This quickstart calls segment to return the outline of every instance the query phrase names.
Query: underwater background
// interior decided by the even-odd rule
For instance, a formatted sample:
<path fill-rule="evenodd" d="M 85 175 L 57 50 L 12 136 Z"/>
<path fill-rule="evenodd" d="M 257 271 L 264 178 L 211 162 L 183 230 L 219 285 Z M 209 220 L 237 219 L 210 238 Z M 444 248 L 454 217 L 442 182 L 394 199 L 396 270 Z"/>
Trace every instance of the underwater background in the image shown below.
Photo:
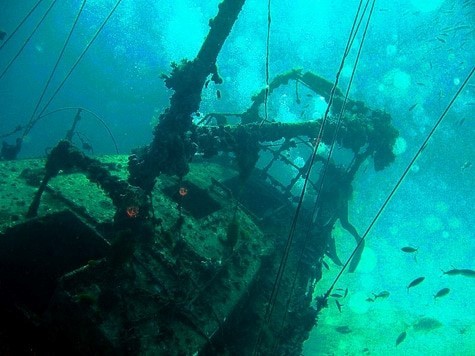
<path fill-rule="evenodd" d="M 343 275 L 337 286 L 348 292 L 340 312 L 333 301 L 319 316 L 319 323 L 304 346 L 304 355 L 401 354 L 466 355 L 475 354 L 475 279 L 471 276 L 442 274 L 454 268 L 475 270 L 474 208 L 475 154 L 475 83 L 473 79 L 461 94 L 368 236 L 362 260 L 356 272 Z M 360 233 L 364 232 L 403 171 L 475 63 L 475 0 L 397 1 L 377 1 L 350 94 L 351 99 L 360 100 L 372 108 L 388 111 L 400 133 L 395 149 L 396 161 L 382 172 L 375 172 L 370 164 L 355 178 L 353 200 L 349 203 L 350 219 Z M 208 30 L 208 20 L 216 14 L 218 1 L 139 1 L 123 0 L 69 79 L 45 111 L 78 106 L 91 110 L 106 122 L 116 139 L 120 153 L 129 153 L 131 149 L 149 143 L 156 118 L 168 105 L 169 93 L 159 75 L 170 72 L 170 62 L 194 58 Z M 313 71 L 334 82 L 359 1 L 276 0 L 271 2 L 271 21 L 269 67 L 270 78 L 294 68 Z M 3 72 L 52 2 L 45 0 L 0 52 L 0 135 L 28 122 L 82 1 L 63 1 L 55 3 L 45 20 L 7 72 Z M 218 68 L 225 82 L 218 86 L 212 82 L 204 92 L 200 112 L 241 112 L 250 106 L 251 99 L 265 84 L 267 1 L 247 0 L 218 58 Z M 49 98 L 117 1 L 87 1 L 75 32 L 46 94 Z M 75 111 L 65 110 L 48 116 L 38 122 L 25 139 L 19 158 L 44 156 L 46 149 L 54 146 L 70 127 Z M 298 105 L 293 88 L 274 92 L 269 101 L 269 117 L 284 122 L 305 121 L 321 117 L 326 106 L 319 97 L 307 97 Z M 113 144 L 101 125 L 85 113 L 78 129 L 97 155 L 115 152 Z M 20 2 L 0 1 L 0 29 L 8 35 L 37 1 L 24 0 Z M 345 231 L 338 227 L 335 233 L 340 258 L 345 259 L 354 247 L 354 239 Z M 317 286 L 316 294 L 325 293 L 339 269 L 328 260 L 329 268 Z M 346 88 L 352 68 L 348 65 L 343 69 L 339 87 Z M 355 43 L 346 63 L 353 63 L 359 43 Z M 426 277 L 421 284 L 409 289 L 409 283 L 419 277 Z M 448 295 L 433 298 L 443 288 L 450 288 Z M 396 346 L 396 341 L 403 331 L 407 336 Z M 400 250 L 408 246 L 418 250 L 411 253 Z"/>

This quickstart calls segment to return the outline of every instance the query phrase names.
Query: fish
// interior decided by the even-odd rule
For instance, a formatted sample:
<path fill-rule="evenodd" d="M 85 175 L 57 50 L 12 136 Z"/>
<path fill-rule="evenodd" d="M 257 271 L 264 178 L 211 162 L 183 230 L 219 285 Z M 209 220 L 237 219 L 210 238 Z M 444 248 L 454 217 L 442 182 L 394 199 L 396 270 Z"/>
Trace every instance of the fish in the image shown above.
<path fill-rule="evenodd" d="M 409 289 L 413 287 L 418 285 L 424 281 L 425 277 L 419 277 L 417 278 L 411 282 L 409 284 L 407 287 L 407 291 L 409 291 Z"/>
<path fill-rule="evenodd" d="M 448 288 L 444 288 L 440 290 L 434 295 L 434 300 L 441 297 L 446 296 L 448 293 L 449 295 L 450 289 Z"/>
<path fill-rule="evenodd" d="M 414 330 L 414 331 L 421 332 L 428 332 L 439 328 L 443 326 L 441 322 L 436 319 L 429 317 L 424 317 L 415 322 L 412 326 Z"/>
<path fill-rule="evenodd" d="M 342 295 L 337 293 L 334 293 L 330 295 L 330 297 L 337 298 L 342 298 L 343 296 Z"/>
<path fill-rule="evenodd" d="M 446 40 L 442 38 L 439 36 L 435 38 L 437 39 L 435 40 L 437 40 L 442 43 L 446 43 Z"/>
<path fill-rule="evenodd" d="M 397 337 L 395 345 L 397 346 L 404 341 L 407 335 L 406 331 L 403 332 Z"/>
<path fill-rule="evenodd" d="M 341 313 L 342 307 L 343 305 L 337 300 L 335 300 L 335 302 L 340 313 Z"/>
<path fill-rule="evenodd" d="M 464 170 L 471 167 L 472 165 L 473 164 L 469 161 L 466 161 L 466 163 L 465 161 L 461 167 L 461 171 L 465 171 Z"/>
<path fill-rule="evenodd" d="M 348 294 L 348 288 L 346 288 L 345 291 L 343 298 L 345 298 Z"/>
<path fill-rule="evenodd" d="M 0 31 L 0 41 L 3 41 L 7 34 L 5 31 L 1 30 Z"/>
<path fill-rule="evenodd" d="M 419 103 L 416 103 L 412 105 L 408 110 L 409 112 L 413 110 L 418 104 Z"/>
<path fill-rule="evenodd" d="M 375 300 L 370 297 L 369 297 L 364 301 L 371 302 L 375 302 L 373 301 Z"/>
<path fill-rule="evenodd" d="M 374 296 L 374 300 L 376 300 L 378 298 L 385 299 L 389 297 L 390 295 L 391 294 L 387 291 L 383 291 L 377 294 L 373 293 L 372 293 Z"/>
<path fill-rule="evenodd" d="M 443 271 L 442 269 L 443 274 L 446 275 L 459 275 L 467 277 L 475 277 L 475 272 L 474 270 L 466 269 L 451 269 L 453 270 Z"/>
<path fill-rule="evenodd" d="M 217 99 L 221 99 L 221 93 L 219 89 L 215 91 L 217 92 L 216 93 Z"/>
<path fill-rule="evenodd" d="M 445 28 L 441 31 L 445 32 L 449 32 L 462 30 L 471 28 L 471 26 L 467 25 L 461 25 L 459 26 L 458 26 L 450 28 Z"/>
<path fill-rule="evenodd" d="M 345 325 L 344 326 L 340 326 L 336 327 L 335 328 L 336 331 L 343 334 L 347 334 L 351 332 L 352 330 L 348 327 L 350 326 Z"/>
<path fill-rule="evenodd" d="M 456 124 L 459 126 L 462 126 L 464 124 L 465 120 L 465 118 L 460 119 L 459 122 L 458 120 Z"/>

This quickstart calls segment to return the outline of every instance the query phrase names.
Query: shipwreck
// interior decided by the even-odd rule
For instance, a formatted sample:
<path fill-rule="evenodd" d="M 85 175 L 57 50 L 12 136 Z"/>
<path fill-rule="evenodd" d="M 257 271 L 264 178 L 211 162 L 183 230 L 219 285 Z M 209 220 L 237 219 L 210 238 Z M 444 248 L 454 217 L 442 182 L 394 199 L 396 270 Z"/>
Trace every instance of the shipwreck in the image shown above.
<path fill-rule="evenodd" d="M 0 353 L 32 352 L 36 354 L 135 354 L 198 355 L 299 354 L 329 295 L 314 296 L 314 289 L 322 274 L 322 262 L 325 255 L 340 265 L 332 234 L 333 226 L 338 220 L 355 238 L 357 248 L 349 267 L 355 269 L 363 243 L 348 218 L 348 202 L 351 198 L 353 179 L 364 162 L 371 161 L 376 170 L 383 170 L 394 161 L 393 146 L 398 136 L 389 114 L 348 97 L 333 83 L 308 70 L 294 69 L 277 76 L 252 99 L 252 105 L 243 113 L 233 114 L 207 113 L 197 121 L 193 118 L 199 108 L 202 91 L 209 81 L 221 82 L 216 60 L 245 0 L 224 0 L 219 6 L 219 12 L 209 23 L 209 32 L 196 58 L 172 64 L 172 72 L 164 77 L 167 87 L 173 91 L 169 106 L 160 116 L 149 145 L 138 148 L 128 156 L 115 155 L 92 158 L 71 143 L 71 134 L 82 111 L 78 109 L 71 131 L 50 151 L 45 160 L 5 160 L 0 163 L 5 173 L 2 184 L 12 186 L 30 199 L 21 205 L 21 215 L 2 210 L 0 244 L 0 294 L 2 314 L 0 325 Z M 278 118 L 264 117 L 262 109 L 273 90 L 286 85 L 301 86 L 323 98 L 328 105 L 326 116 L 299 123 L 281 123 Z M 292 151 L 308 158 L 300 166 L 289 158 Z M 286 182 L 274 173 L 284 169 L 292 174 Z M 264 157 L 265 164 L 255 164 Z"/>

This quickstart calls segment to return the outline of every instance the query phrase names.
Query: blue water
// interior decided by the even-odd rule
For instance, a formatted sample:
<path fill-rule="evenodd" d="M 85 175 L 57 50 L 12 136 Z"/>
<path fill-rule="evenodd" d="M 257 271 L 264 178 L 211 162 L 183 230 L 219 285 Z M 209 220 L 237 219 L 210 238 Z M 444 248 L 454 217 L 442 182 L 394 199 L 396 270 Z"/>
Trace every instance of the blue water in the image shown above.
<path fill-rule="evenodd" d="M 474 279 L 460 276 L 441 276 L 441 269 L 462 268 L 475 269 L 474 216 L 475 190 L 475 83 L 473 79 L 461 94 L 368 237 L 362 261 L 357 273 L 344 275 L 338 286 L 350 289 L 341 314 L 333 305 L 322 312 L 319 324 L 304 347 L 306 355 L 400 354 L 475 355 L 475 332 Z M 474 0 L 400 1 L 377 1 L 350 95 L 371 107 L 389 112 L 400 134 L 396 161 L 382 172 L 374 172 L 370 164 L 354 181 L 354 197 L 350 204 L 350 218 L 360 233 L 364 231 L 401 174 L 475 62 L 475 4 Z M 170 72 L 170 62 L 195 56 L 208 30 L 208 19 L 215 16 L 218 0 L 136 1 L 124 0 L 67 82 L 44 112 L 49 112 L 59 108 L 81 106 L 93 111 L 107 123 L 116 139 L 121 153 L 129 153 L 132 148 L 149 143 L 155 116 L 167 107 L 169 94 L 159 74 Z M 271 77 L 294 68 L 313 71 L 333 82 L 335 78 L 357 6 L 357 1 L 274 0 L 272 6 L 269 68 Z M 243 112 L 250 104 L 250 97 L 265 85 L 265 63 L 267 16 L 266 1 L 248 0 L 218 58 L 218 68 L 225 82 L 218 87 L 212 84 L 203 93 L 201 112 Z M 60 1 L 0 82 L 0 135 L 28 122 L 80 5 L 79 1 Z M 87 3 L 76 30 L 46 94 L 49 98 L 116 2 L 93 0 Z M 41 156 L 61 138 L 69 127 L 76 111 L 62 111 L 42 119 L 25 138 L 19 158 Z M 310 119 L 321 114 L 323 106 L 315 99 L 302 117 L 291 88 L 269 98 L 269 117 L 286 122 Z M 103 128 L 85 113 L 78 129 L 93 147 L 95 154 L 114 153 L 114 147 Z M 20 30 L 0 52 L 0 72 L 4 69 L 28 36 L 50 2 L 39 7 Z M 0 30 L 10 33 L 36 1 L 7 1 L 0 1 Z M 337 247 L 342 258 L 350 254 L 354 241 L 346 232 L 336 229 Z M 436 319 L 442 325 L 430 330 L 418 330 L 413 326 L 423 317 Z M 331 265 L 315 292 L 323 293 L 338 270 Z M 390 291 L 389 298 L 368 303 L 364 300 L 380 291 Z M 343 68 L 340 86 L 346 87 L 352 67 L 348 64 Z M 427 278 L 407 293 L 406 286 L 419 275 Z M 417 259 L 399 249 L 405 246 L 418 247 Z M 435 301 L 433 295 L 444 287 L 450 288 L 450 294 Z M 353 63 L 361 36 L 359 34 L 347 62 Z M 352 330 L 346 334 L 338 333 L 334 328 L 344 324 Z M 407 331 L 407 338 L 396 347 L 396 339 L 402 331 Z M 221 100 L 216 97 L 217 87 L 221 92 Z"/>

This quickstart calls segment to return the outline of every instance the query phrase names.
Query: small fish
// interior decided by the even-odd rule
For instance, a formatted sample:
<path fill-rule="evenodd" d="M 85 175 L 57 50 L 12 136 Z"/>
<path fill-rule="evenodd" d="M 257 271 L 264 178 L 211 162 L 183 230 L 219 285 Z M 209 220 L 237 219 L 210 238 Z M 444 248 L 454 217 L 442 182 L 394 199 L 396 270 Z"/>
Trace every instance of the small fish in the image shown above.
<path fill-rule="evenodd" d="M 389 297 L 390 295 L 391 294 L 387 291 L 383 291 L 377 294 L 373 293 L 372 293 L 374 296 L 374 300 L 379 299 L 377 298 L 385 299 Z"/>
<path fill-rule="evenodd" d="M 407 287 L 407 291 L 409 291 L 409 289 L 413 287 L 418 285 L 424 281 L 425 277 L 419 277 L 417 278 L 411 282 L 410 283 Z"/>
<path fill-rule="evenodd" d="M 464 124 L 465 120 L 465 118 L 464 118 L 460 119 L 460 120 L 456 122 L 456 125 L 460 127 L 461 126 Z"/>
<path fill-rule="evenodd" d="M 413 110 L 418 104 L 419 103 L 416 103 L 412 105 L 408 110 L 409 112 Z"/>
<path fill-rule="evenodd" d="M 7 34 L 5 31 L 0 30 L 0 41 L 3 41 L 5 37 Z"/>
<path fill-rule="evenodd" d="M 415 83 L 419 86 L 425 86 L 425 84 L 421 82 L 420 82 Z"/>
<path fill-rule="evenodd" d="M 466 269 L 451 269 L 453 270 L 443 271 L 442 269 L 443 274 L 450 275 L 459 275 L 467 277 L 475 277 L 475 272 L 474 270 Z"/>
<path fill-rule="evenodd" d="M 217 92 L 216 93 L 217 99 L 221 99 L 221 93 L 219 89 L 215 91 Z"/>
<path fill-rule="evenodd" d="M 335 299 L 335 302 L 340 313 L 341 313 L 342 307 L 343 306 L 339 301 Z"/>
<path fill-rule="evenodd" d="M 406 331 L 405 331 L 401 333 L 396 340 L 396 341 L 395 345 L 397 346 L 404 341 L 407 335 Z"/>
<path fill-rule="evenodd" d="M 464 170 L 471 167 L 472 165 L 473 164 L 469 161 L 466 161 L 466 163 L 465 161 L 461 167 L 461 171 L 465 171 Z"/>
<path fill-rule="evenodd" d="M 334 293 L 330 295 L 330 297 L 337 298 L 342 298 L 343 296 L 342 295 L 337 293 Z"/>
<path fill-rule="evenodd" d="M 345 325 L 343 326 L 339 326 L 335 328 L 336 331 L 343 334 L 347 334 L 351 332 L 352 330 L 348 327 L 350 326 Z"/>
<path fill-rule="evenodd" d="M 374 299 L 373 299 L 369 297 L 364 301 L 370 302 L 374 302 Z"/>
<path fill-rule="evenodd" d="M 343 298 L 345 298 L 348 294 L 348 288 L 346 288 L 345 291 Z"/>
<path fill-rule="evenodd" d="M 438 329 L 439 328 L 443 326 L 443 325 L 439 320 L 429 317 L 422 317 L 422 318 L 418 320 L 413 324 L 412 325 L 413 330 L 419 332 L 427 332 Z"/>
<path fill-rule="evenodd" d="M 435 38 L 437 39 L 437 40 L 442 43 L 446 43 L 446 40 L 442 38 L 439 36 Z"/>
<path fill-rule="evenodd" d="M 442 30 L 445 32 L 457 31 L 459 30 L 468 29 L 472 26 L 466 25 L 462 25 L 460 26 L 453 27 L 451 28 L 446 28 Z"/>
<path fill-rule="evenodd" d="M 448 288 L 444 288 L 440 290 L 434 295 L 434 299 L 436 299 L 447 295 L 448 293 L 449 295 L 450 289 Z"/>

